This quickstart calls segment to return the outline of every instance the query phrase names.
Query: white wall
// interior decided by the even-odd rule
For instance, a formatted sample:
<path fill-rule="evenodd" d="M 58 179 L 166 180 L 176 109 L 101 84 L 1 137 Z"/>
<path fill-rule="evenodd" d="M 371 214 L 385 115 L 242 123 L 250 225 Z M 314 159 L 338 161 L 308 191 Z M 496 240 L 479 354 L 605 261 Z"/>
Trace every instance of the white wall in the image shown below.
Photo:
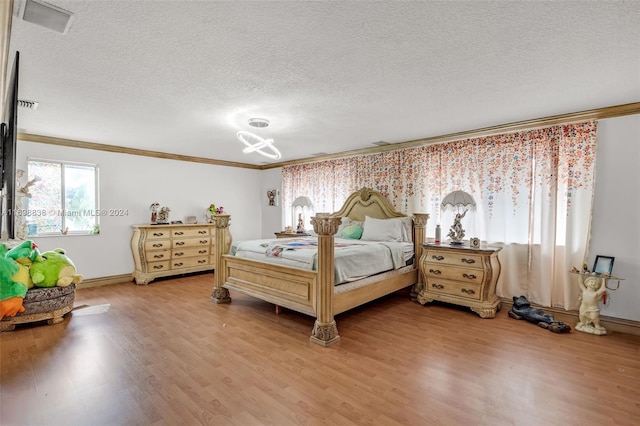
<path fill-rule="evenodd" d="M 206 208 L 212 203 L 224 206 L 226 212 L 231 214 L 230 230 L 234 239 L 258 238 L 262 236 L 261 208 L 264 200 L 260 186 L 261 171 L 257 170 L 211 165 L 106 152 L 19 141 L 17 150 L 18 168 L 26 169 L 28 157 L 58 160 L 97 163 L 99 167 L 100 189 L 100 208 L 105 209 L 128 209 L 128 217 L 101 217 L 101 231 L 100 235 L 41 237 L 32 238 L 43 252 L 61 246 L 74 262 L 78 271 L 88 279 L 133 273 L 133 262 L 130 246 L 131 224 L 150 223 L 149 207 L 154 201 L 171 208 L 170 220 L 184 220 L 187 215 L 196 215 L 199 221 L 203 221 Z"/>
<path fill-rule="evenodd" d="M 591 269 L 596 255 L 614 256 L 613 275 L 625 278 L 618 291 L 609 291 L 609 303 L 601 309 L 601 315 L 640 321 L 640 115 L 636 115 L 598 121 L 598 142 L 596 162 L 596 184 L 588 265 Z M 615 282 L 610 282 L 615 289 Z"/>
<path fill-rule="evenodd" d="M 268 169 L 262 172 L 260 177 L 261 181 L 262 199 L 262 238 L 274 238 L 274 232 L 278 232 L 284 230 L 283 217 L 284 213 L 284 209 L 282 205 L 282 198 L 280 193 L 282 185 L 281 168 L 275 168 L 273 169 Z M 277 201 L 277 206 L 268 206 L 268 200 L 266 195 L 267 191 L 274 189 L 280 192 Z"/>

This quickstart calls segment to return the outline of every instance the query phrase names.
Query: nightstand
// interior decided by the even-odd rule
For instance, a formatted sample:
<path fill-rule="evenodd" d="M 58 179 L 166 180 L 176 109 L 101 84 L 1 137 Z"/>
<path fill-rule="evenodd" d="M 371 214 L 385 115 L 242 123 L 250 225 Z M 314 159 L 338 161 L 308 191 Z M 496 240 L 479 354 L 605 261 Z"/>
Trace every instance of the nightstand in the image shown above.
<path fill-rule="evenodd" d="M 487 247 L 473 248 L 459 245 L 437 244 L 428 243 L 423 245 L 423 252 L 419 263 L 420 273 L 424 284 L 416 299 L 422 305 L 434 301 L 440 301 L 468 307 L 482 318 L 494 318 L 499 307 L 500 302 L 495 291 L 501 268 L 497 253 L 502 249 L 495 247 Z"/>

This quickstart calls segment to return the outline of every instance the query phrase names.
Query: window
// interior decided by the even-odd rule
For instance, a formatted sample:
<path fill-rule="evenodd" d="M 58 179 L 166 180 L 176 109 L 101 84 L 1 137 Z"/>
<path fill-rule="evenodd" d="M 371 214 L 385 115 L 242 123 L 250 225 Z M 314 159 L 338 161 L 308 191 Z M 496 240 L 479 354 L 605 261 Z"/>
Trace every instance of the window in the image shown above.
<path fill-rule="evenodd" d="M 37 235 L 58 234 L 81 234 L 96 233 L 99 228 L 98 184 L 98 165 L 47 160 L 28 159 L 28 180 L 36 179 L 35 185 L 30 189 L 30 195 L 26 217 L 28 224 L 37 225 Z"/>

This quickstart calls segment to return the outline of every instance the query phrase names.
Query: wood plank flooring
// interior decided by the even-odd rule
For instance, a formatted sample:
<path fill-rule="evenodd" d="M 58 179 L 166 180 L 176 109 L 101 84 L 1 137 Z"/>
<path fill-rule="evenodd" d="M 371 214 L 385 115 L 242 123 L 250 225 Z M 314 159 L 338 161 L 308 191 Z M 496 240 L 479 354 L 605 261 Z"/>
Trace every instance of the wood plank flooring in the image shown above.
<path fill-rule="evenodd" d="M 477 425 L 640 425 L 640 336 L 615 333 L 602 337 L 582 333 L 556 334 L 526 322 L 511 319 L 503 309 L 495 319 L 481 319 L 469 310 L 448 305 L 422 306 L 409 300 L 408 292 L 401 292 L 336 317 L 341 343 L 327 349 L 308 343 L 314 319 L 285 309 L 275 315 L 273 305 L 232 292 L 232 304 L 215 305 L 209 301 L 214 276 L 210 273 L 155 281 L 146 287 L 128 283 L 78 290 L 74 312 L 58 325 L 19 326 L 15 331 L 0 334 L 0 425 L 15 425 Z"/>

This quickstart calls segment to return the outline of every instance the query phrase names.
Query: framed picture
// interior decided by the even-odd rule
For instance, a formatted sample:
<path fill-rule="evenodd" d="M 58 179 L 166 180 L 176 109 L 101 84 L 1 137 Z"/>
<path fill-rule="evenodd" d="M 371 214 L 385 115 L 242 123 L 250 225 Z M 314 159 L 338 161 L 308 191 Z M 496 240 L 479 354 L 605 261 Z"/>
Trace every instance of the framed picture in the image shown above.
<path fill-rule="evenodd" d="M 614 257 L 605 256 L 597 255 L 595 259 L 593 270 L 596 274 L 602 274 L 611 275 L 612 273 L 613 265 L 614 261 Z"/>
<path fill-rule="evenodd" d="M 470 247 L 475 248 L 479 248 L 480 246 L 480 239 L 478 238 L 471 238 L 470 241 Z"/>
<path fill-rule="evenodd" d="M 277 190 L 276 189 L 272 189 L 267 191 L 268 206 L 278 206 L 279 204 L 278 195 L 279 195 Z"/>

